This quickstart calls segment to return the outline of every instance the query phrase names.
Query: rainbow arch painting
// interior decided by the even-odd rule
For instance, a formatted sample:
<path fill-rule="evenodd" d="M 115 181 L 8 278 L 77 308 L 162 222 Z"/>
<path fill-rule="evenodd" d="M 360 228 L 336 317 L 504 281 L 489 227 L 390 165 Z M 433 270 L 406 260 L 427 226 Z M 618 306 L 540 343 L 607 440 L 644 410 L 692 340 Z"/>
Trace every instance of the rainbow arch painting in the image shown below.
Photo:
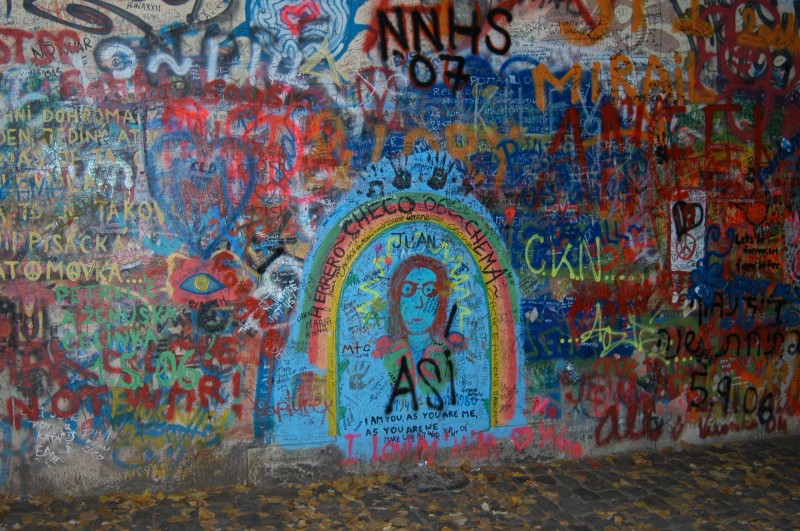
<path fill-rule="evenodd" d="M 341 373 L 347 364 L 342 353 L 354 354 L 352 340 L 363 364 L 368 362 L 373 345 L 362 345 L 368 335 L 364 330 L 381 329 L 386 305 L 386 285 L 391 271 L 403 257 L 419 252 L 439 260 L 447 269 L 453 288 L 451 320 L 454 330 L 473 331 L 471 358 L 479 362 L 483 352 L 488 360 L 484 369 L 476 369 L 463 380 L 474 388 L 476 379 L 482 379 L 488 388 L 487 396 L 476 399 L 485 403 L 488 427 L 500 427 L 510 423 L 519 405 L 518 388 L 519 345 L 517 340 L 518 304 L 516 283 L 510 263 L 497 231 L 481 206 L 461 191 L 425 189 L 424 185 L 378 195 L 355 191 L 348 209 L 331 218 L 324 226 L 319 244 L 308 260 L 294 349 L 298 353 L 307 353 L 309 364 L 325 377 L 325 398 L 332 403 L 327 418 L 329 436 L 341 435 L 340 422 L 343 415 Z M 407 167 L 425 184 L 425 174 L 436 170 L 426 163 L 429 157 L 409 157 Z"/>

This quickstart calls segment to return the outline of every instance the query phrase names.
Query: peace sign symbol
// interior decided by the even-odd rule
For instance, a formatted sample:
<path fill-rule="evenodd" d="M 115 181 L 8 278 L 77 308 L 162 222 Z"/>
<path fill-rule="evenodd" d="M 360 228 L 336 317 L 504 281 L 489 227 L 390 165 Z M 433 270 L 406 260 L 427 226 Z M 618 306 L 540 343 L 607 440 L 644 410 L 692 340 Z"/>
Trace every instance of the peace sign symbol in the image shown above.
<path fill-rule="evenodd" d="M 682 260 L 689 260 L 694 254 L 697 247 L 697 241 L 695 237 L 687 233 L 679 237 L 675 245 L 675 249 L 678 257 Z"/>

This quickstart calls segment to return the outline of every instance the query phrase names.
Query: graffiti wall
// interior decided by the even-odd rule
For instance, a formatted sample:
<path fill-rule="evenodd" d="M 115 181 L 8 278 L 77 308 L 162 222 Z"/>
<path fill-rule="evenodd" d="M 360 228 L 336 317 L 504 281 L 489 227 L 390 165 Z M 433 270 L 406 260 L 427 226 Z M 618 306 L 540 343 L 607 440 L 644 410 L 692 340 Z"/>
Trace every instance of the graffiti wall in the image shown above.
<path fill-rule="evenodd" d="M 334 448 L 342 470 L 362 464 L 567 457 L 798 431 L 800 312 L 800 70 L 796 3 L 731 0 L 467 0 L 411 2 L 380 0 L 7 0 L 0 10 L 0 488 L 10 491 L 107 489 L 142 481 L 167 485 L 193 478 L 204 463 L 236 463 L 237 452 L 272 448 L 278 460 Z"/>

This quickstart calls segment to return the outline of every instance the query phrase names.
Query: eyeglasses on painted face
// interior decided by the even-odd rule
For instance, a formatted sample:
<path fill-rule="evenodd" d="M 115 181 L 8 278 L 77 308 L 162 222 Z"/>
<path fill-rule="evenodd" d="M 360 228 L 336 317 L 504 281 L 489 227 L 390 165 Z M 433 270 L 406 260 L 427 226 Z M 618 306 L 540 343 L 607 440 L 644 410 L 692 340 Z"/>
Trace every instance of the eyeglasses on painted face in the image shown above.
<path fill-rule="evenodd" d="M 418 283 L 406 280 L 401 287 L 401 295 L 404 297 L 412 297 L 420 287 Z M 431 298 L 435 297 L 438 293 L 436 282 L 432 281 L 428 281 L 421 285 L 421 291 L 426 297 Z"/>

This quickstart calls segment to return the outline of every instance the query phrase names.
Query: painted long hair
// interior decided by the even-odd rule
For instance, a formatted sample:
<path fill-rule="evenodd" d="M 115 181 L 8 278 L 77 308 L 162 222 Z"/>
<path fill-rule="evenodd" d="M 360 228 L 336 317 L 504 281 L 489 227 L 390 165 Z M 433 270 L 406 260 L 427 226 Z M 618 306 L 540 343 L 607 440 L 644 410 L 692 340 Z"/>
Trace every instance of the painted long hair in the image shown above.
<path fill-rule="evenodd" d="M 403 321 L 403 317 L 400 312 L 400 301 L 402 297 L 401 289 L 409 273 L 415 268 L 426 268 L 434 272 L 436 279 L 436 291 L 439 297 L 439 302 L 434 321 L 429 331 L 434 340 L 444 340 L 450 291 L 450 285 L 446 267 L 439 260 L 423 255 L 415 255 L 408 258 L 397 267 L 390 281 L 389 294 L 389 313 L 387 327 L 388 335 L 394 340 L 406 339 L 409 333 Z"/>

